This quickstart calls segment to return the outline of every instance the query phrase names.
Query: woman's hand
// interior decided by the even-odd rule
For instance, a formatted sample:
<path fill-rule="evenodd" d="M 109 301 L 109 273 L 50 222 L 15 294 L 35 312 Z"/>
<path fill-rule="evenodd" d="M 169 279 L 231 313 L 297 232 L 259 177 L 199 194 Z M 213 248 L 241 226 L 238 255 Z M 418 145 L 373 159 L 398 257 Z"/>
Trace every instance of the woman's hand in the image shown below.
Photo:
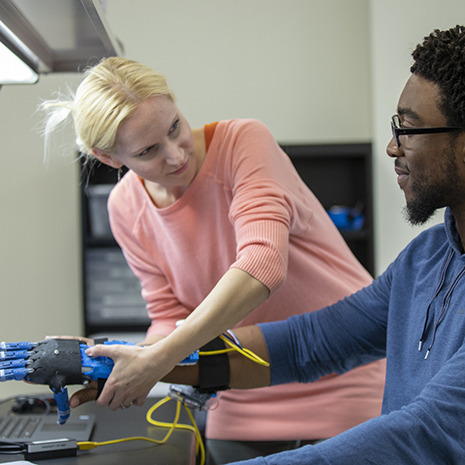
<path fill-rule="evenodd" d="M 147 396 L 154 385 L 174 367 L 162 356 L 163 352 L 158 344 L 147 347 L 123 345 L 103 345 L 99 344 L 86 350 L 86 354 L 91 357 L 97 357 L 102 356 L 111 358 L 114 363 L 114 367 L 97 401 L 98 405 L 107 406 L 114 411 L 120 407 L 126 408 L 132 405 L 142 406 Z M 88 393 L 84 389 L 76 399 L 85 401 L 94 394 Z"/>

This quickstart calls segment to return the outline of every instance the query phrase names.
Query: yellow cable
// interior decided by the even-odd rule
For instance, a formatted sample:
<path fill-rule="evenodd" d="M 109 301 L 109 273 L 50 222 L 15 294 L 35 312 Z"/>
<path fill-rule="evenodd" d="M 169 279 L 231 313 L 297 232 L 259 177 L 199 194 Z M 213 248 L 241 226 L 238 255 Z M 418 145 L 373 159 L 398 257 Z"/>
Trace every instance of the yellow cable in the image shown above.
<path fill-rule="evenodd" d="M 151 438 L 139 436 L 129 437 L 101 442 L 83 441 L 77 443 L 79 450 L 88 450 L 92 449 L 96 447 L 115 444 L 125 442 L 138 440 L 145 441 L 158 444 L 162 444 L 162 442 L 158 440 Z"/>
<path fill-rule="evenodd" d="M 194 418 L 189 409 L 185 404 L 184 407 L 188 414 L 191 420 L 192 425 L 182 424 L 176 424 L 179 417 L 179 410 L 181 405 L 181 401 L 177 401 L 177 411 L 176 422 L 174 423 L 163 422 L 152 419 L 152 413 L 159 407 L 170 400 L 170 397 L 166 397 L 160 401 L 149 409 L 146 416 L 147 421 L 151 424 L 156 426 L 163 427 L 168 427 L 187 430 L 192 432 L 195 434 L 196 442 L 196 454 L 200 449 L 201 458 L 200 465 L 204 465 L 205 461 L 205 450 L 200 432 L 198 428 Z M 167 438 L 165 436 L 165 441 Z"/>
<path fill-rule="evenodd" d="M 195 430 L 197 449 L 196 453 L 198 454 L 198 449 L 200 449 L 201 458 L 200 463 L 200 465 L 204 465 L 205 461 L 205 450 L 203 442 L 200 431 L 198 428 L 194 418 L 189 408 L 185 405 L 184 406 L 184 407 L 188 414 L 195 429 Z"/>
<path fill-rule="evenodd" d="M 234 351 L 241 353 L 245 357 L 249 359 L 258 364 L 269 367 L 270 364 L 248 349 L 239 347 L 238 345 L 232 342 L 227 338 L 220 334 L 219 338 L 223 340 L 227 344 L 231 347 L 229 349 L 225 349 L 210 351 L 199 351 L 198 354 L 200 356 L 210 356 L 227 353 Z"/>
<path fill-rule="evenodd" d="M 175 417 L 173 423 L 167 423 L 165 427 L 169 427 L 170 429 L 162 440 L 158 440 L 151 438 L 139 436 L 123 438 L 119 439 L 100 442 L 84 441 L 78 442 L 77 445 L 80 450 L 89 450 L 94 448 L 100 446 L 110 445 L 118 443 L 139 440 L 141 440 L 157 444 L 164 444 L 169 438 L 173 432 L 175 428 L 185 425 L 176 425 L 179 419 L 180 413 L 180 404 L 178 401 Z M 168 397 L 165 397 L 155 404 L 150 408 L 147 414 L 147 420 L 153 424 L 157 424 L 148 416 L 155 410 L 170 400 L 172 400 Z"/>
<path fill-rule="evenodd" d="M 152 438 L 137 436 L 118 439 L 101 442 L 83 441 L 76 443 L 80 450 L 89 450 L 99 446 L 109 445 L 114 444 L 131 441 L 140 440 L 160 445 L 165 443 L 173 433 L 174 429 L 184 429 L 193 432 L 196 438 L 196 453 L 200 448 L 201 460 L 201 465 L 205 463 L 205 450 L 200 432 L 193 416 L 188 407 L 184 405 L 193 425 L 178 424 L 180 413 L 181 402 L 177 400 L 177 407 L 174 421 L 172 423 L 166 422 L 162 422 L 152 419 L 152 415 L 154 411 L 172 399 L 169 397 L 165 397 L 152 406 L 148 411 L 146 415 L 146 420 L 153 425 L 170 429 L 162 440 L 157 440 Z M 198 352 L 202 356 L 214 355 L 236 351 L 254 362 L 264 366 L 270 366 L 270 364 L 248 349 L 241 348 L 222 335 L 218 336 L 231 348 L 222 350 Z"/>
<path fill-rule="evenodd" d="M 224 349 L 212 351 L 199 351 L 198 354 L 200 356 L 205 356 L 216 355 L 225 353 L 232 352 L 236 350 L 235 348 L 232 348 L 228 349 Z"/>
<path fill-rule="evenodd" d="M 139 436 L 123 438 L 119 439 L 100 442 L 85 441 L 81 441 L 77 443 L 79 450 L 89 450 L 96 447 L 115 444 L 125 442 L 139 440 L 148 442 L 160 445 L 165 443 L 169 438 L 175 429 L 184 429 L 194 433 L 196 440 L 196 452 L 197 454 L 200 448 L 201 460 L 201 465 L 204 465 L 205 461 L 205 450 L 200 432 L 197 426 L 194 418 L 187 406 L 184 406 L 192 422 L 192 425 L 178 424 L 178 422 L 180 415 L 181 402 L 177 401 L 177 405 L 175 417 L 173 423 L 163 422 L 157 421 L 151 418 L 152 413 L 157 409 L 172 399 L 169 397 L 165 397 L 152 406 L 148 411 L 146 415 L 146 418 L 149 423 L 153 425 L 170 429 L 162 440 L 158 440 L 151 438 Z"/>
<path fill-rule="evenodd" d="M 195 428 L 191 425 L 181 424 L 177 424 L 178 418 L 179 420 L 181 402 L 177 401 L 177 408 L 175 421 L 173 423 L 157 421 L 152 418 L 152 415 L 155 410 L 172 399 L 167 396 L 152 406 L 148 411 L 146 415 L 146 420 L 152 425 L 161 427 L 165 428 L 169 428 L 186 429 L 195 433 Z"/>
<path fill-rule="evenodd" d="M 253 361 L 258 364 L 269 367 L 270 363 L 264 360 L 253 352 L 248 349 L 241 348 L 222 335 L 218 336 L 228 345 L 240 353 L 247 358 Z"/>

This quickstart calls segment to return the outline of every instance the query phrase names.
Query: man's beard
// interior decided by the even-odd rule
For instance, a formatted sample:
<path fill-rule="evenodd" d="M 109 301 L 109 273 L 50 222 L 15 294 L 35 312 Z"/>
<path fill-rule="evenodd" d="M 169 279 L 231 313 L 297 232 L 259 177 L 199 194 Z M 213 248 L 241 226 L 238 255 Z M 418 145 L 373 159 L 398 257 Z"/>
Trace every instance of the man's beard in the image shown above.
<path fill-rule="evenodd" d="M 409 223 L 414 226 L 425 224 L 433 215 L 437 209 L 444 206 L 444 196 L 445 192 L 441 188 L 445 186 L 435 186 L 421 192 L 421 197 L 417 197 L 412 201 L 407 203 L 403 210 L 404 216 Z"/>
<path fill-rule="evenodd" d="M 464 195 L 464 189 L 461 181 L 458 175 L 458 168 L 456 165 L 454 157 L 454 150 L 455 146 L 452 143 L 449 151 L 445 154 L 443 168 L 442 166 L 443 175 L 442 179 L 431 185 L 427 178 L 412 185 L 412 190 L 414 195 L 414 199 L 406 204 L 403 211 L 407 221 L 413 225 L 421 225 L 427 222 L 432 216 L 437 209 L 453 204 Z"/>

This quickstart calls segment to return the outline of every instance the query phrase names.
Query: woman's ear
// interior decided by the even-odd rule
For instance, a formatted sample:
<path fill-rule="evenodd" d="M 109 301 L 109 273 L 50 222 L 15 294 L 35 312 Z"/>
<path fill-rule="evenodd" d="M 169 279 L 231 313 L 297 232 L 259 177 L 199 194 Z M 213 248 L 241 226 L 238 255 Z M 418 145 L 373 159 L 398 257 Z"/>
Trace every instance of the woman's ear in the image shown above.
<path fill-rule="evenodd" d="M 112 156 L 105 153 L 101 150 L 97 148 L 93 148 L 92 150 L 94 155 L 98 160 L 104 164 L 116 169 L 122 168 L 123 164 L 114 158 Z"/>

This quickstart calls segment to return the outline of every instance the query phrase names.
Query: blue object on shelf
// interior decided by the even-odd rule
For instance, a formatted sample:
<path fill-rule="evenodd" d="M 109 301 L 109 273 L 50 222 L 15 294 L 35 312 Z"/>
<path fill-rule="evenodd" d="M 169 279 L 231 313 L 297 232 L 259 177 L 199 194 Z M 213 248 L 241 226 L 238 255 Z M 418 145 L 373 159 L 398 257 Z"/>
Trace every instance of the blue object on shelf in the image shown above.
<path fill-rule="evenodd" d="M 342 231 L 358 231 L 362 229 L 364 224 L 364 216 L 359 209 L 342 206 L 332 206 L 328 211 L 329 216 L 338 229 Z"/>

